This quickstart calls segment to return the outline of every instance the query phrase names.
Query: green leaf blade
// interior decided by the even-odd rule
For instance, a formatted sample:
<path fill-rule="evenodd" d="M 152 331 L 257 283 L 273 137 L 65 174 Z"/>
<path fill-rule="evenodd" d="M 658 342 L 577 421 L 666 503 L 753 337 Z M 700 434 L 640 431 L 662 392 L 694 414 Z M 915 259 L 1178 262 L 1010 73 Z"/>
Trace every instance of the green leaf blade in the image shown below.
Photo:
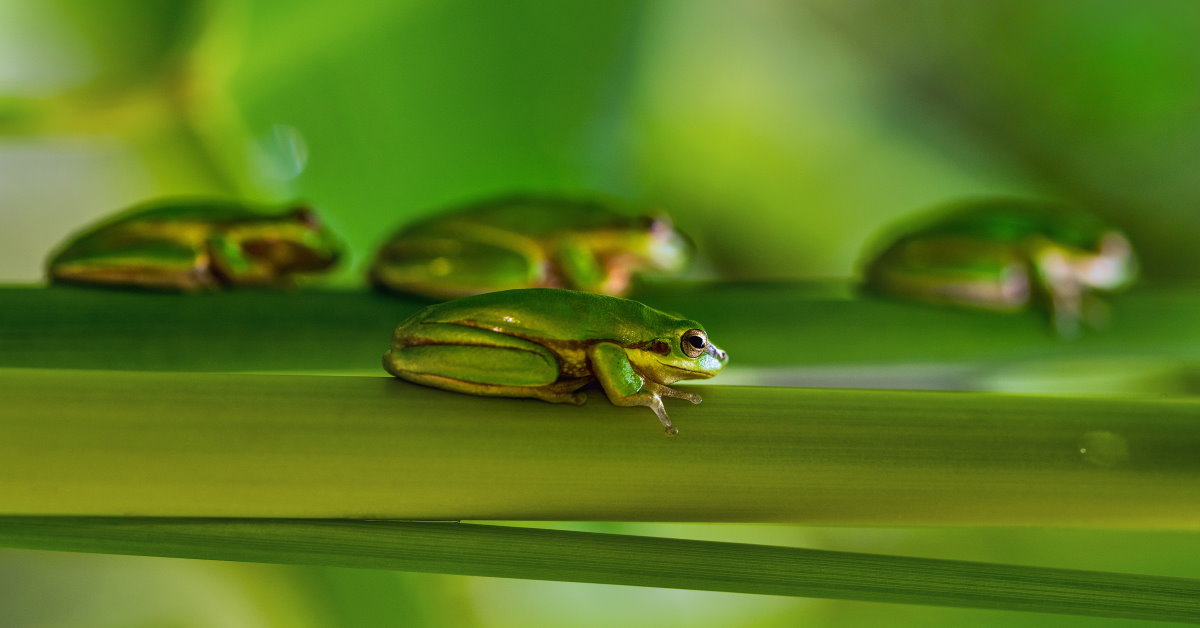
<path fill-rule="evenodd" d="M 914 364 L 947 363 L 992 365 L 1006 361 L 1046 358 L 1104 359 L 1152 356 L 1160 360 L 1200 363 L 1200 291 L 1189 285 L 1146 289 L 1112 297 L 1112 325 L 1069 342 L 1054 337 L 1043 312 L 1010 315 L 933 307 L 874 298 L 850 299 L 854 287 L 848 282 L 808 284 L 731 284 L 664 286 L 638 297 L 649 305 L 703 322 L 716 344 L 729 352 L 732 368 L 851 364 Z M 0 288 L 0 367 L 126 370 L 257 372 L 269 371 L 375 373 L 396 324 L 429 302 L 416 299 L 361 292 L 307 291 L 285 292 L 234 292 L 194 295 L 162 294 L 52 286 Z"/>
<path fill-rule="evenodd" d="M 867 525 L 1027 525 L 1194 530 L 1200 520 L 1200 400 L 1030 396 L 1002 394 L 693 386 L 706 399 L 699 407 L 670 400 L 669 409 L 682 434 L 667 439 L 648 410 L 613 406 L 597 391 L 583 407 L 528 400 L 479 397 L 426 388 L 392 378 L 33 370 L 0 370 L 0 474 L 0 514 L 283 517 L 512 520 L 770 522 Z"/>
<path fill-rule="evenodd" d="M 0 517 L 0 545 L 25 548 L 416 571 L 483 576 L 612 584 L 1040 612 L 1167 621 L 1200 622 L 1200 580 L 802 549 L 798 548 L 453 523 L 385 521 Z"/>

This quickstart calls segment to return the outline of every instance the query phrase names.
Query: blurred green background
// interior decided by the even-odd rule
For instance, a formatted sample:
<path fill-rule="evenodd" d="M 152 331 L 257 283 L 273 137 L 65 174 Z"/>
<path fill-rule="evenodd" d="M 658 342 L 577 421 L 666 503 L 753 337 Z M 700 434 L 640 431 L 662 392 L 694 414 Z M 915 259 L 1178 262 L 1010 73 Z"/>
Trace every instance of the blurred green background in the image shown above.
<path fill-rule="evenodd" d="M 1015 193 L 1067 199 L 1091 208 L 1130 233 L 1151 283 L 1200 277 L 1200 123 L 1200 4 L 1184 0 L 1137 4 L 1112 1 L 923 1 L 515 0 L 503 3 L 419 0 L 353 3 L 326 1 L 0 0 L 0 283 L 39 282 L 46 252 L 81 225 L 134 202 L 162 194 L 214 192 L 275 202 L 302 196 L 315 204 L 351 246 L 351 260 L 329 283 L 356 288 L 373 247 L 404 221 L 486 195 L 516 191 L 603 192 L 666 208 L 705 252 L 695 276 L 739 280 L 790 280 L 853 276 L 860 248 L 891 220 L 960 196 Z M 633 588 L 7 551 L 0 554 L 0 626 L 69 626 L 780 626 L 800 623 L 920 625 L 1133 625 L 1126 622 Z M 592 529 L 1197 577 L 1195 535 L 1030 530 L 839 530 L 713 526 L 648 527 L 607 524 Z"/>

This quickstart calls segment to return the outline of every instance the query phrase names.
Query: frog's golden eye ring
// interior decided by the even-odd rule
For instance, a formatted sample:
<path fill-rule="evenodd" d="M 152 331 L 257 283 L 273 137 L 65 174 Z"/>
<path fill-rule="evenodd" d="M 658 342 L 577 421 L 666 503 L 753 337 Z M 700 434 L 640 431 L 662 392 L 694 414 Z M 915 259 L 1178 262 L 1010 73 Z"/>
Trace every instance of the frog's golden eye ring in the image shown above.
<path fill-rule="evenodd" d="M 690 329 L 682 334 L 681 339 L 681 348 L 685 355 L 692 358 L 700 357 L 708 348 L 708 341 L 706 333 L 702 330 L 696 329 Z"/>

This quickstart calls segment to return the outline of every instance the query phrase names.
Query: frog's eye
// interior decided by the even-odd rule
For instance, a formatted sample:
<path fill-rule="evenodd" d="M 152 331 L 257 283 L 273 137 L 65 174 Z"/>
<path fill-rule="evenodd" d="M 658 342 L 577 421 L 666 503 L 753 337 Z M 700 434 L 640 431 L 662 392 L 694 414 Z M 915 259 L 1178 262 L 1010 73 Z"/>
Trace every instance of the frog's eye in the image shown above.
<path fill-rule="evenodd" d="M 320 221 L 315 211 L 306 205 L 299 205 L 290 210 L 294 219 L 307 227 L 315 229 L 320 227 Z"/>
<path fill-rule="evenodd" d="M 681 350 L 689 357 L 696 358 L 705 352 L 708 346 L 708 342 L 706 334 L 703 330 L 695 329 L 690 329 L 681 335 Z"/>

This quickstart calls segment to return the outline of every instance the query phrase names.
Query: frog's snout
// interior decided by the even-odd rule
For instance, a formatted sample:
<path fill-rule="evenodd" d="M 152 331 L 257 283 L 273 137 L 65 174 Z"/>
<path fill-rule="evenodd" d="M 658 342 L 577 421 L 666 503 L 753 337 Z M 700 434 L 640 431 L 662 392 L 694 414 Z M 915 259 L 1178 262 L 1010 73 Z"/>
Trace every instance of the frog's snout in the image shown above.
<path fill-rule="evenodd" d="M 728 356 L 726 352 L 718 348 L 715 344 L 709 343 L 708 349 L 708 353 L 713 357 L 723 364 L 728 361 Z"/>

